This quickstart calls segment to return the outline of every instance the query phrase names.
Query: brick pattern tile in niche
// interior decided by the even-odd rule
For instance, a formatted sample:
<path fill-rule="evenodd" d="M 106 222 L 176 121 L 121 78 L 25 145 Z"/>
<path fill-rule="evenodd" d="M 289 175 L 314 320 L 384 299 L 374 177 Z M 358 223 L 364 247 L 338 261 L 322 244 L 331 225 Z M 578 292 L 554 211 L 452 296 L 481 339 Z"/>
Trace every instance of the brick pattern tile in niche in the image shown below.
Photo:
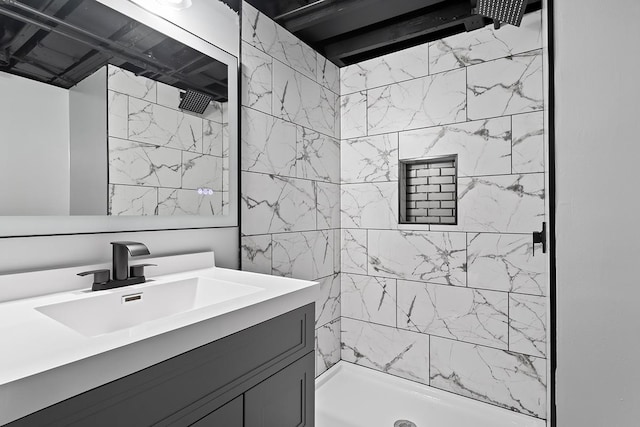
<path fill-rule="evenodd" d="M 457 224 L 457 190 L 456 186 L 457 166 L 457 155 L 451 155 L 437 158 L 405 161 L 400 161 L 400 223 L 427 224 Z"/>

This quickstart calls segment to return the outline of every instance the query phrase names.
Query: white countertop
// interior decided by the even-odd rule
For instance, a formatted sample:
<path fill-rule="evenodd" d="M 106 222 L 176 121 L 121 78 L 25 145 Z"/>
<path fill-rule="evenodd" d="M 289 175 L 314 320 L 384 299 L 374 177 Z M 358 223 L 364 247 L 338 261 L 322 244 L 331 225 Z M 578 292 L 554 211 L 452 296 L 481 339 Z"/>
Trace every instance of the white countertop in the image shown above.
<path fill-rule="evenodd" d="M 166 275 L 154 278 L 157 282 L 176 280 L 189 276 L 196 276 L 255 286 L 261 289 L 257 292 L 220 303 L 202 307 L 103 335 L 87 337 L 37 311 L 36 307 L 80 298 L 86 295 L 86 289 L 69 291 L 0 303 L 0 337 L 2 344 L 0 354 L 0 425 L 4 424 L 73 396 L 246 328 L 315 301 L 317 292 L 317 283 L 213 267 L 194 271 Z"/>

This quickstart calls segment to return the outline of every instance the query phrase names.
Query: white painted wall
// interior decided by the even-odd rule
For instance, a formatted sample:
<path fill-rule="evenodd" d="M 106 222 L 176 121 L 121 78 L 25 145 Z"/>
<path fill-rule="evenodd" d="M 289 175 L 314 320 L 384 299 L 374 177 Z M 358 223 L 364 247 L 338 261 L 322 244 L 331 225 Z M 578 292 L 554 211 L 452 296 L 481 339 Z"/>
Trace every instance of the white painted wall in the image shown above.
<path fill-rule="evenodd" d="M 75 215 L 107 215 L 108 193 L 107 125 L 107 67 L 104 66 L 69 90 L 70 150 L 70 214 Z"/>
<path fill-rule="evenodd" d="M 1 197 L 0 215 L 69 215 L 69 96 L 66 90 L 10 74 L 0 72 L 0 193 Z"/>
<path fill-rule="evenodd" d="M 557 410 L 559 427 L 614 426 L 618 427 L 637 426 L 640 422 L 640 283 L 638 279 L 640 228 L 639 175 L 640 153 L 638 103 L 640 99 L 638 41 L 640 37 L 640 3 L 635 0 L 608 1 L 584 0 L 580 2 L 554 1 L 556 63 L 557 247 Z"/>

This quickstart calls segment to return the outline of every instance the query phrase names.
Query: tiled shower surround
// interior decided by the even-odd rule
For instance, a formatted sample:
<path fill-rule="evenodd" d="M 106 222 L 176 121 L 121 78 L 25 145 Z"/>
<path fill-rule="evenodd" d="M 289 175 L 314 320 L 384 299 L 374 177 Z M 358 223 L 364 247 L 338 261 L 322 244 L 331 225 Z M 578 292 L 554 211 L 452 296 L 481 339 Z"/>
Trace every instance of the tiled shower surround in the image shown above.
<path fill-rule="evenodd" d="M 340 166 L 339 125 L 339 69 L 248 4 L 243 2 L 242 40 L 241 193 L 242 266 L 245 270 L 318 281 L 321 285 L 321 296 L 316 306 L 317 375 L 339 361 L 340 309 Z"/>
<path fill-rule="evenodd" d="M 109 168 L 109 215 L 222 215 L 228 199 L 228 178 L 224 172 L 228 170 L 228 141 L 226 123 L 226 103 L 212 102 L 203 115 L 179 111 L 180 89 L 139 76 L 115 66 L 109 64 L 107 82 L 108 94 Z M 197 189 L 210 190 L 199 193 Z"/>
<path fill-rule="evenodd" d="M 408 49 L 341 69 L 339 83 L 335 67 L 245 3 L 243 27 L 243 126 L 242 225 L 243 269 L 321 281 L 321 295 L 317 305 L 318 375 L 339 358 L 533 416 L 546 419 L 546 257 L 538 247 L 534 257 L 531 233 L 540 229 L 545 213 L 541 13 L 526 15 L 519 29 L 506 25 L 496 31 L 492 26 Z M 398 160 L 436 157 L 458 155 L 458 225 L 398 225 Z"/>

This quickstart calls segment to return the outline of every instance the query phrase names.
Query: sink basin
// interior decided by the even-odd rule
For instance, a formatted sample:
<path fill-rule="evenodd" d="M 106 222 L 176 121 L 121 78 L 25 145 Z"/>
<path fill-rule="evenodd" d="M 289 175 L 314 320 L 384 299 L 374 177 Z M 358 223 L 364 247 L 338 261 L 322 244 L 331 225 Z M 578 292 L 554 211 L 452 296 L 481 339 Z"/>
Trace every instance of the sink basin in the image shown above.
<path fill-rule="evenodd" d="M 263 288 L 202 277 L 194 277 L 170 282 L 149 282 L 139 285 L 92 293 L 80 299 L 36 307 L 39 312 L 87 337 L 93 337 L 140 325 L 144 323 L 227 301 L 261 291 Z"/>

